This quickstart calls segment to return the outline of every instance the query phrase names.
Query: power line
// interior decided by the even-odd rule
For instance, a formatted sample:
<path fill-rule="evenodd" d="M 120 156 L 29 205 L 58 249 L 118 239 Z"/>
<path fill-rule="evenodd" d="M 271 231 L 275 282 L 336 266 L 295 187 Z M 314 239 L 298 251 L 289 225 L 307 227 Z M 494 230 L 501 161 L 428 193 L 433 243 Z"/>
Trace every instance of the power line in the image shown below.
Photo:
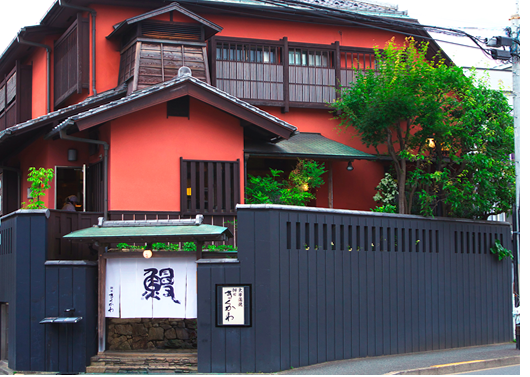
<path fill-rule="evenodd" d="M 387 18 L 383 16 L 378 16 L 366 15 L 353 10 L 347 10 L 314 3 L 305 2 L 297 0 L 255 0 L 255 1 L 296 12 L 302 12 L 307 13 L 317 11 L 319 16 L 332 20 L 345 21 L 362 27 L 376 29 L 432 41 L 436 42 L 449 44 L 472 49 L 480 50 L 489 58 L 493 58 L 491 52 L 480 45 L 485 44 L 486 40 L 474 36 L 462 30 L 431 25 L 427 25 Z M 461 37 L 468 37 L 476 46 L 431 37 L 427 32 L 431 32 Z M 404 31 L 396 30 L 395 28 L 415 29 L 419 31 L 425 31 L 428 35 L 422 35 Z M 231 13 L 238 13 L 242 15 L 250 15 L 250 12 L 238 11 L 232 8 Z M 211 8 L 211 4 L 202 6 L 197 2 L 193 2 L 195 6 L 200 6 L 206 8 Z M 267 10 L 272 13 L 283 13 L 283 12 L 272 9 Z M 386 27 L 373 25 L 374 22 L 388 26 Z"/>
<path fill-rule="evenodd" d="M 375 16 L 365 15 L 352 10 L 345 10 L 318 4 L 305 2 L 294 0 L 256 0 L 259 2 L 285 8 L 296 11 L 306 11 L 304 12 L 318 11 L 319 15 L 331 19 L 345 21 L 364 27 L 386 31 L 438 42 L 450 44 L 468 48 L 479 49 L 489 57 L 491 57 L 491 53 L 479 44 L 486 42 L 466 32 L 461 30 L 417 23 L 412 23 L 408 21 L 403 21 L 385 18 L 382 16 Z M 366 22 L 376 22 L 395 27 L 410 29 L 427 30 L 449 34 L 460 37 L 465 36 L 472 40 L 477 46 L 472 46 L 460 43 L 434 38 L 425 35 L 415 34 L 365 23 Z"/>

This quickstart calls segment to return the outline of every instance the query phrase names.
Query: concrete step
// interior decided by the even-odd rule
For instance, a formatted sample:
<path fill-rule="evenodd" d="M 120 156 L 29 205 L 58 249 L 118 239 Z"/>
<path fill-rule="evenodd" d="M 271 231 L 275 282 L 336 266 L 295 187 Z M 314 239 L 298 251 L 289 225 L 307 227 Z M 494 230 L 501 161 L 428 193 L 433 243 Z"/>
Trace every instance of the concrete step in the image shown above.
<path fill-rule="evenodd" d="M 181 351 L 162 352 L 142 351 L 109 351 L 96 355 L 91 358 L 91 363 L 86 369 L 86 374 L 101 374 L 108 373 L 112 374 L 123 373 L 139 374 L 154 373 L 158 374 L 165 373 L 197 373 L 197 354 L 196 350 L 183 350 Z"/>

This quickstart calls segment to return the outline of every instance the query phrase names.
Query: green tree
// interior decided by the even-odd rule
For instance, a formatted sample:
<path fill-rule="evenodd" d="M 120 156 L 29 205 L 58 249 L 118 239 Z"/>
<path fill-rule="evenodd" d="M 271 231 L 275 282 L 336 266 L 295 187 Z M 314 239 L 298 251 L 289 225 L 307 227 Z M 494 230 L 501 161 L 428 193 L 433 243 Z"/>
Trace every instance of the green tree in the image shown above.
<path fill-rule="evenodd" d="M 488 89 L 485 83 L 465 75 L 460 68 L 445 64 L 438 53 L 432 60 L 427 58 L 428 43 L 418 43 L 410 38 L 400 47 L 392 39 L 383 50 L 375 48 L 376 70 L 358 71 L 358 78 L 332 106 L 339 111 L 342 128 L 353 127 L 365 145 L 375 147 L 378 153 L 381 146 L 385 146 L 392 160 L 396 177 L 398 193 L 398 212 L 433 215 L 437 209 L 445 216 L 483 218 L 491 214 L 509 210 L 514 198 L 514 171 L 508 155 L 513 152 L 513 122 L 508 104 L 501 92 Z"/>
<path fill-rule="evenodd" d="M 247 181 L 247 186 L 246 190 L 247 196 L 246 202 L 250 204 L 279 204 L 304 206 L 311 200 L 315 198 L 314 191 L 320 187 L 325 181 L 320 177 L 325 173 L 324 164 L 320 164 L 313 160 L 299 160 L 295 168 L 291 171 L 287 180 L 281 180 L 282 170 L 270 169 L 271 174 L 264 177 L 249 175 Z"/>

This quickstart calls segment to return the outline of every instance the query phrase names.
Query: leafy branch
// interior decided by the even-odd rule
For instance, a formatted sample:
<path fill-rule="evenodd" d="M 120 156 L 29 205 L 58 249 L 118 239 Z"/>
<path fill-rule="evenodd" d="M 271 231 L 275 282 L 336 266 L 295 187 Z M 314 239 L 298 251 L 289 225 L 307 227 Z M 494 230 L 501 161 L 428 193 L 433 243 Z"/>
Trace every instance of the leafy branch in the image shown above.
<path fill-rule="evenodd" d="M 22 201 L 22 209 L 44 209 L 46 208 L 43 201 L 40 199 L 45 195 L 44 191 L 50 188 L 49 181 L 53 179 L 54 174 L 54 170 L 52 168 L 48 169 L 42 168 L 37 169 L 30 166 L 28 176 L 28 182 L 31 183 L 30 187 L 31 197 L 28 203 Z"/>

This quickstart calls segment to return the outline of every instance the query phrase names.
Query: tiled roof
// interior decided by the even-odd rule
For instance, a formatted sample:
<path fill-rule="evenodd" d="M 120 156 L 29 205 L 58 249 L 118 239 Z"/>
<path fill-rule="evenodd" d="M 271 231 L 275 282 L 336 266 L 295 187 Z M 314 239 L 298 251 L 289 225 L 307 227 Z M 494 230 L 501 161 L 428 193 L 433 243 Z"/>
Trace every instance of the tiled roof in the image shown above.
<path fill-rule="evenodd" d="M 138 242 L 148 242 L 154 240 L 159 242 L 174 241 L 185 241 L 198 240 L 207 241 L 226 240 L 233 237 L 229 229 L 224 227 L 206 224 L 197 225 L 179 226 L 174 225 L 166 226 L 143 226 L 140 224 L 135 227 L 131 226 L 117 227 L 90 227 L 72 232 L 64 236 L 65 239 L 81 241 L 88 241 L 97 240 L 105 242 L 116 242 L 122 240 L 135 240 Z"/>
<path fill-rule="evenodd" d="M 115 88 L 98 94 L 94 96 L 89 97 L 83 101 L 38 117 L 16 125 L 0 132 L 0 140 L 5 136 L 26 130 L 35 126 L 43 125 L 49 123 L 49 121 L 55 120 L 65 116 L 69 113 L 77 111 L 82 111 L 82 109 L 98 103 L 103 102 L 117 96 L 121 96 L 126 94 L 127 89 L 126 85 L 121 85 Z"/>
<path fill-rule="evenodd" d="M 313 133 L 295 132 L 289 139 L 280 141 L 276 143 L 266 142 L 245 142 L 245 152 L 254 155 L 264 156 L 289 157 L 313 158 L 350 160 L 357 159 L 376 159 L 376 156 L 366 153 L 327 138 L 318 133 Z"/>
<path fill-rule="evenodd" d="M 200 0 L 203 2 L 237 4 L 251 6 L 257 6 L 276 7 L 284 9 L 292 8 L 297 9 L 304 8 L 306 9 L 312 5 L 327 8 L 334 10 L 346 11 L 354 13 L 360 13 L 368 15 L 388 17 L 408 17 L 407 11 L 399 11 L 397 5 L 392 5 L 381 2 L 369 0 L 364 1 L 346 0 Z M 180 3 L 188 2 L 186 0 Z"/>
<path fill-rule="evenodd" d="M 399 11 L 397 5 L 393 5 L 371 1 L 338 0 L 299 0 L 299 1 L 311 4 L 315 4 L 344 10 L 348 10 L 361 12 L 378 13 L 385 13 L 399 15 L 407 15 L 407 11 Z"/>
<path fill-rule="evenodd" d="M 209 84 L 190 75 L 176 77 L 168 81 L 158 84 L 136 91 L 125 97 L 108 103 L 103 105 L 75 115 L 68 118 L 52 130 L 46 137 L 48 138 L 59 132 L 62 129 L 73 124 L 77 121 L 108 110 L 149 95 L 184 83 L 188 81 L 240 106 L 241 107 L 292 132 L 298 129 L 296 127 L 240 99 Z"/>

